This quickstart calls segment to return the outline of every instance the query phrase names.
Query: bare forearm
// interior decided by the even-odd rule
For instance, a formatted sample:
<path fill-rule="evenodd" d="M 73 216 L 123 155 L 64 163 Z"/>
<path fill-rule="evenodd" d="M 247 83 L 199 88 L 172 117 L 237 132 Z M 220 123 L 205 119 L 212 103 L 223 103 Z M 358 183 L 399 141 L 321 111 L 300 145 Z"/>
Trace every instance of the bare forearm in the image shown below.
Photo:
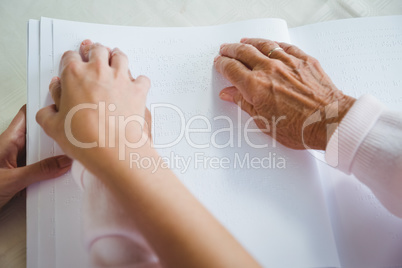
<path fill-rule="evenodd" d="M 119 200 L 127 211 L 128 216 L 133 217 L 139 229 L 159 256 L 163 264 L 169 267 L 259 267 L 255 261 L 230 234 L 193 196 L 169 169 L 158 168 L 155 173 L 153 168 L 130 168 L 129 161 L 113 161 L 107 156 L 98 158 L 110 163 L 106 165 L 99 165 L 91 170 L 106 184 Z M 159 155 L 152 149 L 145 149 L 140 152 L 142 157 L 158 159 Z M 112 166 L 112 168 L 99 168 L 99 166 L 108 167 Z"/>
<path fill-rule="evenodd" d="M 120 144 L 121 140 L 141 143 L 144 137 L 149 139 L 150 130 L 144 125 L 147 120 L 146 96 L 150 86 L 150 80 L 142 75 L 134 79 L 129 73 L 127 56 L 118 49 L 111 51 L 99 44 L 94 44 L 89 40 L 85 40 L 80 47 L 80 54 L 70 50 L 63 54 L 60 64 L 60 78 L 53 79 L 49 89 L 55 104 L 41 109 L 37 114 L 37 120 L 47 134 L 54 139 L 67 154 L 80 162 L 94 175 L 103 181 L 127 212 L 127 217 L 133 217 L 139 229 L 156 252 L 165 266 L 172 267 L 254 267 L 258 265 L 241 246 L 202 206 L 177 179 L 171 170 L 159 168 L 154 173 L 152 169 L 130 168 L 129 156 L 123 161 L 118 160 L 122 149 L 111 145 L 105 147 L 104 140 L 114 140 L 110 137 L 101 137 L 99 131 L 101 125 L 105 124 L 105 129 L 115 129 L 101 120 L 98 110 L 101 105 L 114 105 L 115 109 L 108 109 L 105 118 L 125 118 L 124 123 L 119 122 L 119 135 L 114 144 Z M 141 157 L 158 158 L 156 151 L 146 145 L 135 150 Z M 94 148 L 88 149 L 88 143 L 97 144 Z M 74 118 L 71 118 L 71 111 L 75 111 Z M 81 109 L 83 106 L 98 107 Z"/>

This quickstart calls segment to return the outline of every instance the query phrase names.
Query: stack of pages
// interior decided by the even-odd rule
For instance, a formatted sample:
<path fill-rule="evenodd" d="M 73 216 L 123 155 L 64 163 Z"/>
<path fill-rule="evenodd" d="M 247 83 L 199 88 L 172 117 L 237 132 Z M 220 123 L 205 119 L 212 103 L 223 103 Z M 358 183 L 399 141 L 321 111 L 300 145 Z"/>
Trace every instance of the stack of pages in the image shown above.
<path fill-rule="evenodd" d="M 402 267 L 402 221 L 385 210 L 370 191 L 355 178 L 341 173 L 322 162 L 322 153 L 289 150 L 262 133 L 243 131 L 249 117 L 232 104 L 221 101 L 218 97 L 219 90 L 230 84 L 214 70 L 213 61 L 222 43 L 237 42 L 243 37 L 259 37 L 295 44 L 319 60 L 336 85 L 347 94 L 357 97 L 366 93 L 376 96 L 390 108 L 402 112 L 402 16 L 334 21 L 288 29 L 286 22 L 279 19 L 261 19 L 216 26 L 179 28 L 156 28 L 101 25 L 44 18 L 39 21 L 31 20 L 28 24 L 28 162 L 32 163 L 44 158 L 62 153 L 57 144 L 42 131 L 35 121 L 35 114 L 39 109 L 53 103 L 47 89 L 52 77 L 58 75 L 60 57 L 66 50 L 77 50 L 83 39 L 90 39 L 110 47 L 118 47 L 129 56 L 131 71 L 134 77 L 144 73 L 153 81 L 147 103 L 153 115 L 153 138 L 159 152 L 185 185 L 264 267 Z M 63 267 L 87 267 L 89 263 L 81 237 L 81 193 L 69 173 L 60 178 L 39 183 L 28 188 L 27 203 L 27 268 Z M 185 132 L 186 128 L 211 129 L 202 133 Z"/>

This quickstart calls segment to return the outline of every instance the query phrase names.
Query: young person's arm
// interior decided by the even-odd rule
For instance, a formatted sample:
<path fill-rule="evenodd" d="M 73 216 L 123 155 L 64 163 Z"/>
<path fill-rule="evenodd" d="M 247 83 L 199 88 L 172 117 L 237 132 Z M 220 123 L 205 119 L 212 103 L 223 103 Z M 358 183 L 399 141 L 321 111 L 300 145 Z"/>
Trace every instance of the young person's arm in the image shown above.
<path fill-rule="evenodd" d="M 53 138 L 70 157 L 79 161 L 105 184 L 116 197 L 127 212 L 127 216 L 134 219 L 138 228 L 158 255 L 162 264 L 167 267 L 258 267 L 259 265 L 231 235 L 195 198 L 180 182 L 170 169 L 152 166 L 147 168 L 136 165 L 130 166 L 130 155 L 137 154 L 157 164 L 160 156 L 151 146 L 144 120 L 139 120 L 145 117 L 145 102 L 150 83 L 149 79 L 143 76 L 133 79 L 129 73 L 127 56 L 117 49 L 110 52 L 103 46 L 86 40 L 81 44 L 80 53 L 69 51 L 64 54 L 61 61 L 61 77 L 53 79 L 49 88 L 55 104 L 38 111 L 37 121 L 49 136 Z M 115 138 L 109 136 L 109 127 L 116 131 Z M 116 126 L 109 125 L 111 116 L 115 118 Z M 127 142 L 136 143 L 139 146 L 125 146 Z M 126 124 L 121 123 L 130 118 L 134 120 Z M 115 146 L 111 146 L 110 140 L 114 141 Z M 124 142 L 123 147 L 118 146 Z"/>

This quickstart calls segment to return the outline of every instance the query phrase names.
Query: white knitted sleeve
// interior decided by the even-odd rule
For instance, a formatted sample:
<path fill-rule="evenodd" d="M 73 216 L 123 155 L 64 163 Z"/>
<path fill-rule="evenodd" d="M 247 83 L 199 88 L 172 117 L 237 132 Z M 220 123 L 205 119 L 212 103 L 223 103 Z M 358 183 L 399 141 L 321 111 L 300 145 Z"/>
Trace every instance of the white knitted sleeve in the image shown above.
<path fill-rule="evenodd" d="M 368 186 L 380 201 L 387 209 L 398 217 L 402 217 L 402 115 L 388 110 L 373 97 L 369 95 L 365 95 L 355 102 L 334 133 L 331 137 L 326 149 L 326 159 L 329 164 L 348 174 L 352 173 L 362 182 Z"/>

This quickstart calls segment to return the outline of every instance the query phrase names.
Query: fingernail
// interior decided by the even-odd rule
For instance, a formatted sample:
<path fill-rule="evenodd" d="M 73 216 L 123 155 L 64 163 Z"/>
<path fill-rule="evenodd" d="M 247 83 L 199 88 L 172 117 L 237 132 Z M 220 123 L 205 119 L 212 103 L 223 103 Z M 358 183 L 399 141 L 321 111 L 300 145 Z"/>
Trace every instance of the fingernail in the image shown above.
<path fill-rule="evenodd" d="M 51 81 L 52 82 L 54 82 L 59 80 L 61 79 L 57 76 L 56 76 L 52 78 Z"/>
<path fill-rule="evenodd" d="M 230 95 L 224 92 L 220 92 L 219 96 L 220 98 L 221 99 L 225 101 L 233 101 L 233 97 Z"/>
<path fill-rule="evenodd" d="M 120 50 L 116 47 L 117 48 L 113 48 L 110 52 L 111 55 L 113 55 Z"/>
<path fill-rule="evenodd" d="M 85 40 L 81 43 L 81 46 L 85 46 L 91 44 L 92 43 L 91 40 L 87 39 Z"/>
<path fill-rule="evenodd" d="M 225 45 L 226 47 L 227 43 L 223 43 L 222 45 L 221 43 L 220 49 L 222 49 Z"/>
<path fill-rule="evenodd" d="M 71 160 L 70 158 L 66 156 L 62 156 L 58 158 L 57 157 L 57 161 L 60 169 L 65 168 L 69 166 L 71 166 L 72 162 L 72 158 Z"/>
<path fill-rule="evenodd" d="M 249 39 L 247 38 L 243 38 L 239 41 L 241 42 L 242 42 L 242 43 L 247 41 Z"/>
<path fill-rule="evenodd" d="M 214 59 L 214 64 L 218 59 L 219 58 L 221 57 L 221 55 L 217 55 Z"/>

